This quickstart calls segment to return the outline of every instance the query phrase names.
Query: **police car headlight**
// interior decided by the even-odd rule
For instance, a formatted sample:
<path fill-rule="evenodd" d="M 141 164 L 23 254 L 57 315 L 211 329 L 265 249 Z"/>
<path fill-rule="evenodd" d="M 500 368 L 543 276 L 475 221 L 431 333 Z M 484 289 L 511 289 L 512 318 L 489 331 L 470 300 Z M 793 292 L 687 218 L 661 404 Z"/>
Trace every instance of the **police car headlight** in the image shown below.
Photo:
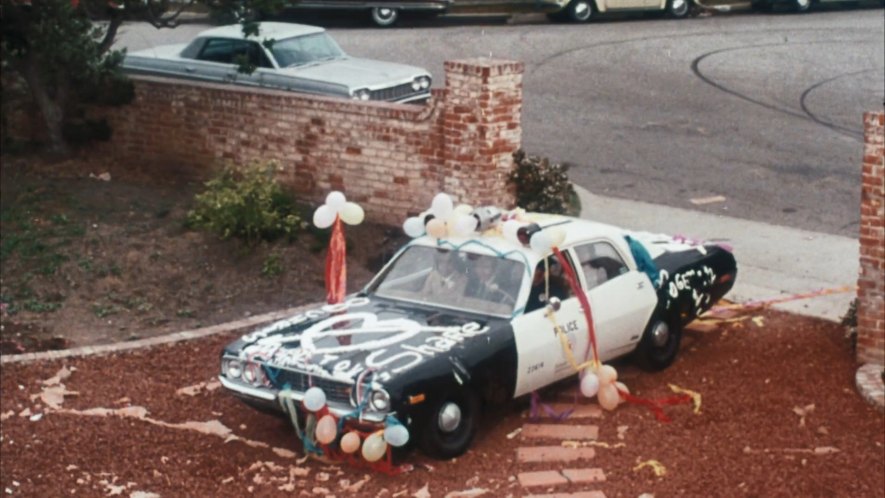
<path fill-rule="evenodd" d="M 242 374 L 243 369 L 242 364 L 239 360 L 233 359 L 224 360 L 223 365 L 223 373 L 228 377 L 234 379 L 238 379 Z"/>
<path fill-rule="evenodd" d="M 388 393 L 383 389 L 374 389 L 370 395 L 369 402 L 372 408 L 376 411 L 382 412 L 387 411 L 390 407 L 390 397 Z"/>

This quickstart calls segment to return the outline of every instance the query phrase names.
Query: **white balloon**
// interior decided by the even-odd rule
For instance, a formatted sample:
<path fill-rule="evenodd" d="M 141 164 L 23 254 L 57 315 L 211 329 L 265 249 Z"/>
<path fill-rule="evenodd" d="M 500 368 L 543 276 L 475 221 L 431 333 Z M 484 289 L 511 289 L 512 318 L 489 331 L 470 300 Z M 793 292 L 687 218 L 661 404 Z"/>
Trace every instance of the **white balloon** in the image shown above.
<path fill-rule="evenodd" d="M 469 215 L 473 211 L 473 207 L 469 205 L 465 204 L 458 204 L 454 209 L 454 213 L 457 214 Z"/>
<path fill-rule="evenodd" d="M 305 393 L 303 403 L 306 409 L 312 412 L 316 412 L 324 407 L 326 403 L 326 396 L 322 389 L 318 387 L 310 387 Z"/>
<path fill-rule="evenodd" d="M 454 226 L 454 231 L 457 236 L 467 236 L 475 231 L 477 226 L 478 220 L 472 216 L 468 215 L 456 215 Z"/>
<path fill-rule="evenodd" d="M 588 372 L 581 380 L 580 385 L 580 389 L 582 394 L 587 397 L 591 398 L 597 395 L 600 385 L 598 377 L 592 372 Z"/>
<path fill-rule="evenodd" d="M 322 229 L 330 227 L 335 221 L 337 214 L 335 210 L 326 205 L 322 205 L 315 210 L 313 217 L 313 222 L 316 227 Z"/>
<path fill-rule="evenodd" d="M 431 205 L 431 211 L 435 216 L 436 218 L 447 219 L 452 213 L 454 209 L 451 197 L 447 194 L 443 193 L 439 193 L 434 198 Z"/>
<path fill-rule="evenodd" d="M 391 425 L 386 427 L 383 434 L 385 441 L 392 446 L 397 447 L 405 446 L 409 439 L 409 433 L 405 426 L 399 425 Z"/>
<path fill-rule="evenodd" d="M 409 217 L 403 224 L 403 229 L 406 234 L 410 237 L 415 238 L 422 236 L 425 232 L 424 222 L 423 224 L 422 218 L 414 217 Z"/>
<path fill-rule="evenodd" d="M 326 204 L 332 209 L 337 212 L 344 206 L 346 202 L 346 198 L 344 194 L 339 191 L 332 191 L 327 195 L 326 200 Z"/>
<path fill-rule="evenodd" d="M 363 208 L 357 204 L 352 202 L 346 202 L 340 210 L 340 216 L 342 221 L 350 225 L 358 225 L 364 220 L 365 216 Z"/>
<path fill-rule="evenodd" d="M 519 244 L 517 233 L 522 224 L 515 220 L 509 220 L 503 223 L 502 230 L 503 236 L 509 241 L 514 243 Z"/>
<path fill-rule="evenodd" d="M 372 462 L 378 461 L 385 455 L 387 448 L 387 444 L 380 433 L 373 433 L 364 440 L 361 451 L 362 455 L 367 461 Z"/>
<path fill-rule="evenodd" d="M 552 247 L 552 241 L 548 232 L 543 230 L 532 235 L 530 242 L 530 246 L 532 250 L 540 254 L 546 254 Z"/>
<path fill-rule="evenodd" d="M 566 236 L 565 231 L 558 227 L 554 227 L 549 229 L 548 230 L 551 241 L 551 245 L 555 247 L 560 247 L 564 243 Z"/>

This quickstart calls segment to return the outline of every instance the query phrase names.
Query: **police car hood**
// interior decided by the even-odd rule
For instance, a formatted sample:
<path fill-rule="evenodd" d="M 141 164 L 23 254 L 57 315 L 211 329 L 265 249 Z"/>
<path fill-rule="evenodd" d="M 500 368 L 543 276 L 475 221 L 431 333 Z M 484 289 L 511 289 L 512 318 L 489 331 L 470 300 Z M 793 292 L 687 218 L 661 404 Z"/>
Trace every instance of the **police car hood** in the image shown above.
<path fill-rule="evenodd" d="M 320 307 L 270 325 L 245 336 L 227 348 L 227 354 L 235 354 L 241 358 L 259 361 L 272 368 L 287 368 L 345 382 L 353 382 L 363 373 L 371 372 L 374 380 L 388 381 L 424 365 L 449 358 L 481 341 L 488 341 L 489 331 L 506 325 L 506 320 L 498 318 L 484 318 L 454 311 L 368 298 L 356 298 L 346 305 L 335 305 Z"/>

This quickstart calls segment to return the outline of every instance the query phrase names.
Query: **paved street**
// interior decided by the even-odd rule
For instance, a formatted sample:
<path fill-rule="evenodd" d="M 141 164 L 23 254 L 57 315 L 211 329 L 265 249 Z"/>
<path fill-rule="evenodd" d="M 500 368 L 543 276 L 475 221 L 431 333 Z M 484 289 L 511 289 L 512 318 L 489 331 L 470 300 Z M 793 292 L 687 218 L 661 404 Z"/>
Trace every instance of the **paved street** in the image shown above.
<path fill-rule="evenodd" d="M 508 23 L 497 20 L 455 20 L 421 21 L 385 31 L 350 21 L 333 21 L 330 30 L 345 50 L 354 55 L 394 60 L 428 67 L 441 87 L 444 60 L 479 56 L 521 60 L 526 64 L 523 144 L 528 152 L 572 164 L 571 179 L 593 193 L 697 210 L 850 237 L 857 236 L 863 111 L 881 109 L 885 95 L 885 31 L 881 9 L 829 9 L 804 15 L 738 12 L 678 21 L 652 17 L 625 17 L 586 25 L 552 24 L 538 16 L 524 16 Z M 187 25 L 170 32 L 130 27 L 121 42 L 133 48 L 186 40 L 205 26 Z M 727 200 L 695 207 L 689 199 L 723 195 Z"/>

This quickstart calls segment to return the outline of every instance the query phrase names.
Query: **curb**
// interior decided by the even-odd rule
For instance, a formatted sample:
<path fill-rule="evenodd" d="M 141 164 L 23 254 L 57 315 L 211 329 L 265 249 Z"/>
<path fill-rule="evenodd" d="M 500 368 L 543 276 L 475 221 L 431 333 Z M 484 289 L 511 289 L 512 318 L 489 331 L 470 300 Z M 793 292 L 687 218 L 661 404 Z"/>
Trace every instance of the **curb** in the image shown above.
<path fill-rule="evenodd" d="M 880 411 L 885 411 L 885 382 L 883 382 L 882 372 L 885 366 L 877 364 L 870 363 L 862 365 L 858 370 L 855 377 L 857 388 L 860 393 L 865 400 L 874 406 Z"/>
<path fill-rule="evenodd" d="M 323 303 L 312 303 L 296 307 L 263 314 L 236 321 L 154 337 L 105 345 L 89 346 L 60 350 L 0 356 L 0 365 L 19 363 L 29 363 L 38 361 L 111 354 L 196 339 L 255 327 L 291 316 L 311 308 L 319 307 Z"/>

